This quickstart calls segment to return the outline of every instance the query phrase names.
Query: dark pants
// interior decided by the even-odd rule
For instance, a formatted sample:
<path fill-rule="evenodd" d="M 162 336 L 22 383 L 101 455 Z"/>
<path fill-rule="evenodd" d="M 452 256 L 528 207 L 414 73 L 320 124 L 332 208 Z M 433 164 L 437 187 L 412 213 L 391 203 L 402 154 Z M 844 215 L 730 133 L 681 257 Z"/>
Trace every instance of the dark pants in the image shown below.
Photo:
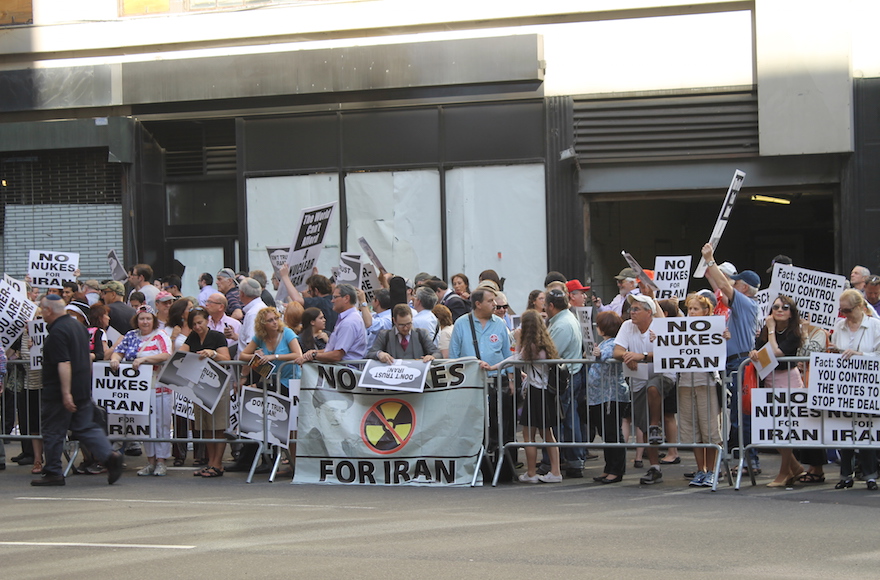
<path fill-rule="evenodd" d="M 877 454 L 875 449 L 862 448 L 858 450 L 859 452 L 859 461 L 864 479 L 876 479 L 878 467 Z M 854 471 L 854 449 L 840 449 L 840 469 L 841 479 L 852 478 Z"/>
<path fill-rule="evenodd" d="M 620 411 L 624 407 L 625 403 L 610 402 L 597 405 L 590 405 L 588 419 L 590 428 L 602 433 L 603 441 L 607 443 L 618 443 L 623 442 L 621 430 L 621 423 L 622 419 Z M 604 473 L 621 477 L 625 472 L 626 456 L 626 448 L 604 448 L 604 454 L 605 464 Z"/>
<path fill-rule="evenodd" d="M 103 463 L 111 456 L 112 448 L 105 432 L 95 421 L 93 403 L 89 398 L 76 402 L 77 409 L 73 414 L 65 409 L 60 399 L 43 392 L 41 418 L 45 458 L 44 473 L 59 476 L 63 474 L 61 458 L 65 437 L 68 431 L 72 432 L 74 437 L 90 449 L 96 458 Z"/>

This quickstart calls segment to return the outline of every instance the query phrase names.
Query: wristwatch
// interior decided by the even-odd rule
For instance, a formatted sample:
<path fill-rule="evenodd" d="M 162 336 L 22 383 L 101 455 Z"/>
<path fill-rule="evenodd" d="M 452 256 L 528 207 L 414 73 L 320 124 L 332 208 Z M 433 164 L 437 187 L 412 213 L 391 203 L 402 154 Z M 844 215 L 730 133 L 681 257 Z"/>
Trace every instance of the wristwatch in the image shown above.
<path fill-rule="evenodd" d="M 644 362 L 647 362 L 648 354 L 648 352 L 646 351 L 642 353 L 644 358 Z"/>
<path fill-rule="evenodd" d="M 716 261 L 714 260 L 712 260 L 707 262 L 707 267 L 711 267 L 716 265 Z"/>
<path fill-rule="evenodd" d="M 368 307 L 368 303 L 366 302 L 362 302 L 360 305 L 361 308 L 364 308 Z"/>

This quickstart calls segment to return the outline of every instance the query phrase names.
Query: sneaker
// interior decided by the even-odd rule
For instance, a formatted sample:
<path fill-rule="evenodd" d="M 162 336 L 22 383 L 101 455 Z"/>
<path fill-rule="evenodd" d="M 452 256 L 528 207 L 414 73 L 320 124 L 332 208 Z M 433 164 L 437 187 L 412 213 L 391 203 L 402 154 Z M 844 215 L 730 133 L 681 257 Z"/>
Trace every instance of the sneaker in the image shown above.
<path fill-rule="evenodd" d="M 536 484 L 540 482 L 540 476 L 536 475 L 534 476 L 530 476 L 526 473 L 519 474 L 518 480 L 523 483 Z"/>
<path fill-rule="evenodd" d="M 707 473 L 702 471 L 697 471 L 693 478 L 689 483 L 689 487 L 702 487 L 704 483 Z"/>
<path fill-rule="evenodd" d="M 647 471 L 646 475 L 640 478 L 640 484 L 650 485 L 661 482 L 663 477 L 662 473 L 660 469 L 656 467 L 652 467 Z"/>
<path fill-rule="evenodd" d="M 164 462 L 157 462 L 153 471 L 153 475 L 158 476 L 163 476 L 167 475 L 167 470 L 166 466 Z"/>
<path fill-rule="evenodd" d="M 663 432 L 662 428 L 658 425 L 650 425 L 648 428 L 648 443 L 652 445 L 659 445 L 663 443 Z"/>
<path fill-rule="evenodd" d="M 548 474 L 538 476 L 539 480 L 544 483 L 560 483 L 563 479 L 562 475 L 554 475 L 551 473 L 546 473 Z"/>
<path fill-rule="evenodd" d="M 703 479 L 702 486 L 705 487 L 713 487 L 715 483 L 715 472 L 707 472 L 705 478 Z"/>
<path fill-rule="evenodd" d="M 150 464 L 147 464 L 147 465 L 138 471 L 137 474 L 139 476 L 148 476 L 153 475 L 155 469 L 154 465 Z"/>

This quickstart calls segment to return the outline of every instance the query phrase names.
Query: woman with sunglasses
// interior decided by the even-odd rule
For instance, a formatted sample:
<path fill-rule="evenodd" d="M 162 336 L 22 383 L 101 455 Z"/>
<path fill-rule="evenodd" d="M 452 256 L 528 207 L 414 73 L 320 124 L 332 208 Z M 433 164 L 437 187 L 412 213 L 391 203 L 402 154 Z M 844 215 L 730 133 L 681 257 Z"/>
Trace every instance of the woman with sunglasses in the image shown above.
<path fill-rule="evenodd" d="M 750 352 L 750 360 L 758 362 L 758 351 L 768 344 L 777 357 L 795 356 L 803 341 L 803 336 L 798 308 L 793 299 L 784 295 L 779 295 L 773 302 L 770 313 L 765 320 L 765 324 L 756 340 L 755 349 Z M 766 486 L 771 487 L 788 487 L 805 471 L 799 461 L 794 457 L 793 450 L 789 447 L 783 447 L 778 450 L 781 458 L 779 474 Z M 781 363 L 764 381 L 764 387 L 782 390 L 804 387 L 797 365 L 792 363 Z"/>
<path fill-rule="evenodd" d="M 845 317 L 838 320 L 831 338 L 832 344 L 828 351 L 841 354 L 844 360 L 857 356 L 877 357 L 880 352 L 880 320 L 867 314 L 865 299 L 858 290 L 848 289 L 843 292 L 839 299 L 840 306 L 839 313 Z M 876 491 L 878 487 L 877 480 L 877 458 L 875 449 L 863 448 L 858 450 L 860 465 L 869 490 Z M 853 487 L 854 464 L 853 466 L 854 450 L 850 449 L 840 449 L 840 461 L 841 479 L 835 486 L 835 490 Z"/>

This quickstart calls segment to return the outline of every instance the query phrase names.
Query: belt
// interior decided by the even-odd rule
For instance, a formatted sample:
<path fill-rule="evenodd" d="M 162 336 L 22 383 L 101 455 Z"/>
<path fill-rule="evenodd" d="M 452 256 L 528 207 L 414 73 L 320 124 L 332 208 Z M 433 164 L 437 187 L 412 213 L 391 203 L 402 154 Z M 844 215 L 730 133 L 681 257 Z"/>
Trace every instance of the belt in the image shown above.
<path fill-rule="evenodd" d="M 747 351 L 745 352 L 737 353 L 728 357 L 728 360 L 732 360 L 744 358 L 748 358 L 751 352 Z"/>

